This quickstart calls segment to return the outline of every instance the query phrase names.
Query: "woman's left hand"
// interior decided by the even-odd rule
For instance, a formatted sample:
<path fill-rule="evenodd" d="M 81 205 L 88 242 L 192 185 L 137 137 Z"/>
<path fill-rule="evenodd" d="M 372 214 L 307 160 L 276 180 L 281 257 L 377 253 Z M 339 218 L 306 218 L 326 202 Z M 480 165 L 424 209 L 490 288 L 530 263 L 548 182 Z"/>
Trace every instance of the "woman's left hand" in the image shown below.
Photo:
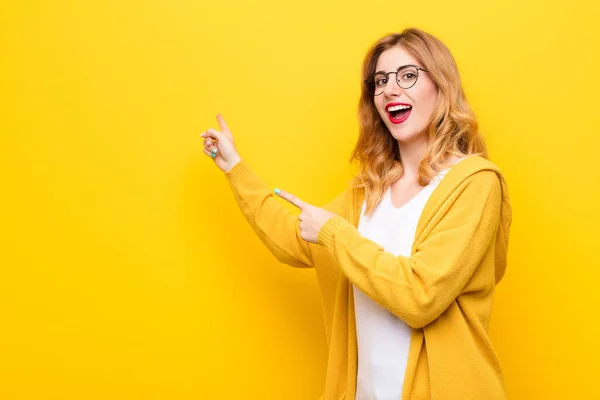
<path fill-rule="evenodd" d="M 317 243 L 318 234 L 323 225 L 332 217 L 337 215 L 321 208 L 311 205 L 284 191 L 276 189 L 275 193 L 301 210 L 299 217 L 300 220 L 301 238 L 312 243 Z"/>

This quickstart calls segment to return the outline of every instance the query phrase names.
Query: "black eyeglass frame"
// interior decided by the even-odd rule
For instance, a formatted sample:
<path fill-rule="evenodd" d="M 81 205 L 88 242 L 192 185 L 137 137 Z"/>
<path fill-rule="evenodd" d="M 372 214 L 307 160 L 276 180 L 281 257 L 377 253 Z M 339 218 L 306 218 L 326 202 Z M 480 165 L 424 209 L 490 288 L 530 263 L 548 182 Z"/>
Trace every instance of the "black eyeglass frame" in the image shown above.
<path fill-rule="evenodd" d="M 429 72 L 423 68 L 413 64 L 406 64 L 408 65 L 403 65 L 397 68 L 397 70 L 383 74 L 385 75 L 385 79 L 389 81 L 389 74 L 396 74 L 396 82 L 399 87 L 406 90 L 411 88 L 415 85 L 418 80 L 419 74 L 419 70 L 426 72 Z M 400 70 L 407 67 L 414 67 L 417 71 L 417 76 L 414 82 L 410 86 L 405 88 L 401 86 L 398 80 L 398 74 Z M 374 96 L 378 96 L 384 93 L 385 87 L 381 93 L 375 94 L 375 86 L 372 82 L 373 77 L 374 79 L 375 73 L 372 73 L 364 82 L 371 90 Z M 387 81 L 386 84 L 387 86 Z"/>

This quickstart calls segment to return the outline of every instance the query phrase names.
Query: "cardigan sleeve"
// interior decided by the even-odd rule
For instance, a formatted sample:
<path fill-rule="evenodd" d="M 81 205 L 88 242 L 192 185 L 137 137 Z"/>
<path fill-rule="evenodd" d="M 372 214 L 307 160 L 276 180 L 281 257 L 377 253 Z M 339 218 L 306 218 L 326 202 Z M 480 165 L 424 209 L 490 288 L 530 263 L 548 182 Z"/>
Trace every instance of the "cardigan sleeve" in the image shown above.
<path fill-rule="evenodd" d="M 271 189 L 265 185 L 251 169 L 245 161 L 241 160 L 230 170 L 224 174 L 232 190 L 238 206 L 259 238 L 278 261 L 293 267 L 301 268 L 314 267 L 311 246 L 316 246 L 301 238 L 300 221 L 298 216 L 289 211 L 276 197 Z M 323 208 L 338 214 L 343 214 L 347 200 L 348 191 L 339 195 Z"/>
<path fill-rule="evenodd" d="M 343 272 L 349 280 L 372 299 L 416 329 L 423 327 L 437 318 L 459 295 L 478 266 L 496 235 L 499 223 L 502 197 L 500 181 L 495 171 L 479 171 L 463 181 L 453 191 L 437 213 L 442 213 L 425 238 L 414 248 L 410 257 L 400 256 L 387 252 L 378 244 L 362 236 L 354 226 L 343 219 L 336 216 L 329 219 L 318 232 L 318 243 L 326 247 L 339 264 Z"/>

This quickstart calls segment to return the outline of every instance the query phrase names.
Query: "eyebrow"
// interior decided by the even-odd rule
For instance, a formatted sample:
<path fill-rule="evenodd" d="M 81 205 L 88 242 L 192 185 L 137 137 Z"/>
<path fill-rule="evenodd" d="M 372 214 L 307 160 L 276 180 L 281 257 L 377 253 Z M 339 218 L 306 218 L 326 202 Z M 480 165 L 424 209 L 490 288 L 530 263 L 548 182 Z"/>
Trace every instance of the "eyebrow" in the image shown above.
<path fill-rule="evenodd" d="M 392 72 L 396 72 L 403 68 L 407 66 L 414 66 L 414 64 L 405 64 L 400 66 L 394 71 Z M 386 72 L 382 70 L 378 71 L 375 71 L 373 75 L 381 74 L 384 75 L 386 74 Z"/>

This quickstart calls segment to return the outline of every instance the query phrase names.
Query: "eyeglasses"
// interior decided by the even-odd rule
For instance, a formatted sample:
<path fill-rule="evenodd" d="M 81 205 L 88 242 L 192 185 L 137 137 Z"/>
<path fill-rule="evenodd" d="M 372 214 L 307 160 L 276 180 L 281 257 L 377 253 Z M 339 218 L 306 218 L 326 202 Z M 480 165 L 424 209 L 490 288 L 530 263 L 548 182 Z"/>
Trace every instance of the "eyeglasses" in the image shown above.
<path fill-rule="evenodd" d="M 397 71 L 385 73 L 380 71 L 373 74 L 367 79 L 364 82 L 375 97 L 382 94 L 388 82 L 388 74 L 396 74 L 396 81 L 399 87 L 403 89 L 408 89 L 415 85 L 418 79 L 419 70 L 427 72 L 427 70 L 415 65 L 406 65 L 398 67 Z"/>

